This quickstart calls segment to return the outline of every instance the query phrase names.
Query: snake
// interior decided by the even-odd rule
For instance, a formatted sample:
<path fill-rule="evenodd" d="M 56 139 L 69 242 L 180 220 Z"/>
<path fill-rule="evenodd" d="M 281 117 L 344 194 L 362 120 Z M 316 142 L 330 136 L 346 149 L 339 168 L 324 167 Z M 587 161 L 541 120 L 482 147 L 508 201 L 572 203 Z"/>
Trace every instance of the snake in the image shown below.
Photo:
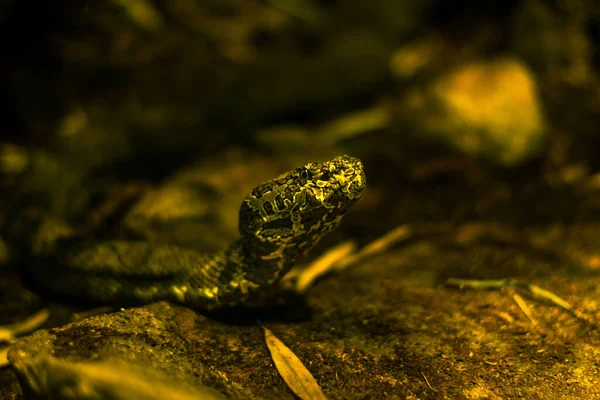
<path fill-rule="evenodd" d="M 164 300 L 195 308 L 210 310 L 219 307 L 241 305 L 257 294 L 264 292 L 278 283 L 286 273 L 326 235 L 339 225 L 343 217 L 364 192 L 366 181 L 363 165 L 359 159 L 345 155 L 328 161 L 310 163 L 294 169 L 256 187 L 243 199 L 239 212 L 239 237 L 226 248 L 213 254 L 206 254 L 176 245 L 159 245 L 140 240 L 98 240 L 78 233 L 66 221 L 47 216 L 37 226 L 30 242 L 32 261 L 28 262 L 31 276 L 36 283 L 57 294 L 108 304 L 144 304 Z"/>

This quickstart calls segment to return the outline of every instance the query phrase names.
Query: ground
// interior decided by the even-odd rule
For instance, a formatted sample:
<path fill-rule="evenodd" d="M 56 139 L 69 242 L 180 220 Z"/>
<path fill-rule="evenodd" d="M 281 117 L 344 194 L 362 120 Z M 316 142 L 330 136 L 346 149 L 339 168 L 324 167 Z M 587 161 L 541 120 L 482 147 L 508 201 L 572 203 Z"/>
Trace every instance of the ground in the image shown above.
<path fill-rule="evenodd" d="M 0 41 L 4 56 L 0 71 L 0 284 L 0 324 L 11 324 L 46 308 L 51 318 L 37 331 L 13 344 L 11 357 L 30 371 L 19 376 L 12 367 L 0 369 L 0 399 L 30 398 L 28 379 L 45 370 L 53 383 L 64 368 L 82 368 L 90 360 L 123 372 L 120 386 L 139 378 L 138 365 L 148 370 L 147 386 L 155 390 L 183 390 L 182 380 L 196 389 L 204 384 L 231 398 L 294 398 L 271 360 L 260 323 L 271 331 L 297 355 L 329 398 L 490 399 L 599 399 L 600 224 L 599 99 L 599 8 L 593 1 L 568 2 L 512 1 L 497 7 L 479 2 L 329 1 L 136 2 L 137 12 L 124 1 L 85 4 L 66 0 L 44 6 L 8 0 L 0 3 Z M 305 162 L 325 160 L 345 153 L 362 159 L 368 184 L 362 199 L 301 266 L 348 239 L 361 248 L 402 225 L 411 235 L 347 268 L 324 275 L 303 294 L 278 293 L 264 306 L 206 313 L 166 302 L 89 312 L 95 305 L 54 295 L 31 283 L 23 259 L 32 249 L 15 217 L 31 209 L 64 221 L 98 239 L 119 238 L 174 244 L 213 253 L 236 238 L 239 203 L 253 186 Z M 547 290 L 571 304 L 571 311 L 520 287 L 483 290 L 445 286 L 448 278 L 479 280 L 507 279 Z M 39 370 L 51 352 L 59 364 Z"/>

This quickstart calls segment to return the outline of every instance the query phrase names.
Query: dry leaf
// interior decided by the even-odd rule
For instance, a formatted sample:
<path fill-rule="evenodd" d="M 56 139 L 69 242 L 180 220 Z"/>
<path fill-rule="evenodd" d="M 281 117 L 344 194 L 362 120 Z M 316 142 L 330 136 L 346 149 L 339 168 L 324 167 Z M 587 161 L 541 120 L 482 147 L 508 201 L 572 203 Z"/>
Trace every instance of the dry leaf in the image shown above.
<path fill-rule="evenodd" d="M 284 344 L 267 328 L 263 327 L 265 334 L 265 339 L 275 365 L 280 375 L 292 391 L 302 400 L 326 400 L 325 396 L 318 384 L 310 373 L 294 353 Z"/>

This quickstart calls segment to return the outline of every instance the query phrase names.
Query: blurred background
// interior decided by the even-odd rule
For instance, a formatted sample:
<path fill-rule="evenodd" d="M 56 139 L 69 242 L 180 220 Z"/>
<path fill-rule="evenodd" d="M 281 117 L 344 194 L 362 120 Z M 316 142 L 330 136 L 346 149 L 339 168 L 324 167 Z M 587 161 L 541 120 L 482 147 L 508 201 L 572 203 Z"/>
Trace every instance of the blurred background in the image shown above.
<path fill-rule="evenodd" d="M 18 259 L 31 252 L 31 243 L 21 238 L 38 228 L 19 221 L 19 215 L 54 216 L 97 240 L 120 238 L 172 243 L 210 253 L 236 239 L 239 204 L 253 187 L 299 165 L 348 153 L 363 160 L 368 183 L 366 193 L 335 231 L 310 256 L 315 257 L 346 238 L 364 245 L 400 226 L 410 227 L 409 241 L 321 281 L 304 296 L 303 314 L 285 308 L 279 330 L 303 353 L 328 393 L 346 398 L 384 398 L 392 393 L 412 398 L 544 398 L 593 398 L 598 389 L 598 323 L 583 324 L 572 315 L 537 298 L 528 298 L 539 325 L 506 292 L 448 291 L 437 286 L 447 278 L 490 279 L 517 278 L 561 295 L 592 320 L 598 321 L 600 253 L 600 2 L 589 0 L 510 0 L 501 2 L 430 0 L 130 0 L 41 2 L 0 0 L 0 325 L 18 321 L 54 301 L 23 284 Z M 230 371 L 214 381 L 232 379 L 261 363 L 259 397 L 268 397 L 276 383 L 290 396 L 272 368 L 256 326 L 221 325 L 178 307 L 174 319 L 169 304 L 150 305 L 152 318 L 174 320 L 190 343 L 208 343 L 200 353 L 191 346 L 192 371 Z M 88 355 L 97 327 L 92 323 L 56 345 Z M 45 327 L 64 325 L 75 307 L 51 304 L 52 318 Z M 18 381 L 8 369 L 0 378 L 18 399 Z M 108 326 L 120 315 L 138 315 L 133 308 L 98 320 Z M 234 356 L 228 343 L 246 343 Z M 128 325 L 146 332 L 147 320 Z M 166 364 L 181 372 L 180 357 Z M 137 354 L 131 346 L 118 354 Z"/>
<path fill-rule="evenodd" d="M 0 38 L 3 55 L 0 67 L 0 113 L 2 188 L 0 226 L 7 228 L 14 209 L 34 204 L 63 219 L 92 228 L 100 235 L 133 237 L 185 245 L 208 251 L 220 248 L 237 235 L 237 208 L 252 187 L 292 167 L 346 153 L 363 159 L 370 187 L 339 235 L 350 235 L 363 243 L 400 224 L 431 227 L 477 221 L 507 224 L 517 229 L 526 226 L 555 226 L 598 219 L 600 208 L 600 137 L 596 131 L 600 117 L 599 51 L 600 7 L 593 1 L 506 1 L 501 3 L 436 1 L 273 0 L 165 1 L 137 0 L 32 2 L 0 1 Z"/>

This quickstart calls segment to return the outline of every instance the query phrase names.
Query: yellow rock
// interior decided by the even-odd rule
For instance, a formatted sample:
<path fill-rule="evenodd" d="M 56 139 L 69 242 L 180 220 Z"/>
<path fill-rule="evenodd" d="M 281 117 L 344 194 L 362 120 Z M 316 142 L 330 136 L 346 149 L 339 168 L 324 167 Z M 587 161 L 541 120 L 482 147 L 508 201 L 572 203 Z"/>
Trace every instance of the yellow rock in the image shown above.
<path fill-rule="evenodd" d="M 526 67 L 518 60 L 507 59 L 493 62 L 481 62 L 465 65 L 443 76 L 423 91 L 409 93 L 407 106 L 420 121 L 416 121 L 423 134 L 443 140 L 452 147 L 470 155 L 483 157 L 506 166 L 511 166 L 533 156 L 539 152 L 544 141 L 544 119 L 537 93 L 535 79 Z"/>

